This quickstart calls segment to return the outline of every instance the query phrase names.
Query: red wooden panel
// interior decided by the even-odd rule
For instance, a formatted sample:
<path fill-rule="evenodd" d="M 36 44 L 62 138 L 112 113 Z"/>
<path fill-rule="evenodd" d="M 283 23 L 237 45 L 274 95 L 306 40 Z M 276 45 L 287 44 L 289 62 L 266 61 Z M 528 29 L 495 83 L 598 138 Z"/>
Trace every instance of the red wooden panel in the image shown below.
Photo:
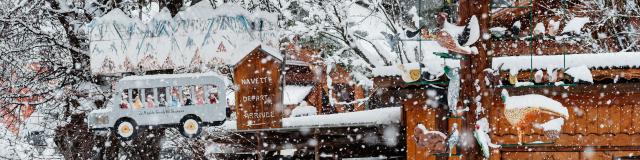
<path fill-rule="evenodd" d="M 597 109 L 597 121 L 595 122 L 597 126 L 597 133 L 600 134 L 610 133 L 611 127 L 610 123 L 609 122 L 610 118 L 609 111 L 610 107 L 608 107 L 608 105 L 601 104 L 596 107 Z"/>
<path fill-rule="evenodd" d="M 623 118 L 620 117 L 624 116 L 621 114 L 622 110 L 623 110 L 621 106 L 617 105 L 613 105 L 608 108 L 610 108 L 609 112 L 609 122 L 608 120 L 610 127 L 610 133 L 617 134 L 621 133 L 620 130 L 620 128 L 622 121 Z"/>
<path fill-rule="evenodd" d="M 633 124 L 631 128 L 631 134 L 640 133 L 640 105 L 636 104 L 637 105 L 633 105 L 633 114 L 625 117 L 627 117 L 631 118 L 633 122 Z"/>
<path fill-rule="evenodd" d="M 619 128 L 620 126 L 620 132 L 623 133 L 632 133 L 633 122 L 633 117 L 631 117 L 633 114 L 635 109 L 633 105 L 625 105 L 621 107 L 621 109 L 620 116 L 625 118 L 621 118 L 620 121 Z"/>
<path fill-rule="evenodd" d="M 281 65 L 279 60 L 264 52 L 256 48 L 235 66 L 234 75 L 234 83 L 239 87 L 236 92 L 237 122 L 237 127 L 241 130 L 251 129 L 280 128 L 281 126 L 282 112 L 283 108 L 278 109 L 277 107 L 284 107 L 281 102 L 280 69 Z"/>

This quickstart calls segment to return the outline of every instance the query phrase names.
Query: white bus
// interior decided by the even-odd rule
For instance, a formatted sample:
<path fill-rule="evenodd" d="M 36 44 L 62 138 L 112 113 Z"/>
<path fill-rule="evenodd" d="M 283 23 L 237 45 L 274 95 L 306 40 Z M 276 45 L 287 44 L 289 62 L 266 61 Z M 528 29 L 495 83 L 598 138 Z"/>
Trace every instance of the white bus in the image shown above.
<path fill-rule="evenodd" d="M 96 110 L 91 112 L 88 117 L 88 121 L 90 129 L 95 130 L 108 129 L 115 130 L 117 136 L 123 140 L 131 140 L 136 134 L 140 127 L 176 127 L 180 130 L 181 134 L 189 138 L 199 136 L 202 126 L 221 125 L 226 119 L 226 112 L 227 105 L 225 95 L 225 87 L 224 78 L 216 74 L 206 73 L 199 74 L 176 74 L 164 75 L 130 76 L 122 78 L 117 84 L 115 94 L 105 109 Z"/>

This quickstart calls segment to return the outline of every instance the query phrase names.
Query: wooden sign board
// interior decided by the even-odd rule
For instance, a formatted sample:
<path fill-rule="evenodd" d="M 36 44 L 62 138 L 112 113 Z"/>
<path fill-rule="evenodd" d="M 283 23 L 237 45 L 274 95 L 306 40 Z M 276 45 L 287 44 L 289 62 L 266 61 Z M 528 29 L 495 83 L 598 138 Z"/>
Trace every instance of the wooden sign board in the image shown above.
<path fill-rule="evenodd" d="M 280 128 L 282 125 L 282 106 L 281 97 L 282 93 L 281 82 L 281 60 L 275 57 L 258 47 L 237 63 L 234 70 L 234 83 L 237 87 L 236 94 L 236 104 L 237 126 L 238 130 Z"/>

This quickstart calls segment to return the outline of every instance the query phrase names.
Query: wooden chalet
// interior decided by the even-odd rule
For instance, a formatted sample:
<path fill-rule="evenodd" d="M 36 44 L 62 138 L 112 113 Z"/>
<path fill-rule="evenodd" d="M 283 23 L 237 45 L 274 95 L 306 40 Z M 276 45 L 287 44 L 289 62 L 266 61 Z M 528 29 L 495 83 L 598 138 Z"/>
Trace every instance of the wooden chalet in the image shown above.
<path fill-rule="evenodd" d="M 425 66 L 442 66 L 430 62 L 406 63 L 405 67 L 415 65 L 422 73 L 416 82 L 405 82 L 397 66 L 380 66 L 375 68 L 370 78 L 374 86 L 366 87 L 350 83 L 353 77 L 344 66 L 327 67 L 319 58 L 317 50 L 290 47 L 285 50 L 284 96 L 287 96 L 287 86 L 298 86 L 288 101 L 279 127 L 242 130 L 231 130 L 230 138 L 218 139 L 217 143 L 228 145 L 234 154 L 216 154 L 224 158 L 250 157 L 255 158 L 277 157 L 287 150 L 295 150 L 294 158 L 309 159 L 313 158 L 337 159 L 341 158 L 384 155 L 389 158 L 408 159 L 632 159 L 640 157 L 640 98 L 640 59 L 640 53 L 628 51 L 617 45 L 620 40 L 610 36 L 563 34 L 558 30 L 551 32 L 552 28 L 564 28 L 569 19 L 553 14 L 553 9 L 566 9 L 578 16 L 594 18 L 598 17 L 581 11 L 578 1 L 556 1 L 518 0 L 510 6 L 493 5 L 489 0 L 463 1 L 458 4 L 458 24 L 463 25 L 473 15 L 479 18 L 482 35 L 493 35 L 477 42 L 478 54 L 464 56 L 459 62 L 461 85 L 460 97 L 455 107 L 468 108 L 467 112 L 449 113 L 446 99 L 449 78 L 422 70 Z M 501 96 L 504 91 L 513 96 L 535 94 L 547 97 L 560 103 L 567 108 L 568 113 L 558 133 L 544 131 L 539 125 L 559 117 L 542 113 L 536 113 L 525 116 L 523 125 L 515 126 L 509 123 L 505 114 L 505 103 Z M 473 137 L 466 146 L 456 146 L 450 154 L 434 154 L 429 148 L 421 147 L 414 139 L 416 126 L 423 125 L 428 131 L 437 131 L 449 135 L 454 128 L 463 133 L 473 133 L 478 127 L 476 122 L 484 118 L 488 119 L 490 143 L 501 146 L 490 150 L 487 158 Z M 316 109 L 317 115 L 298 117 L 290 117 L 287 112 L 295 109 L 303 101 Z M 593 82 L 578 81 L 576 76 L 563 72 L 575 67 L 586 67 Z M 597 37 L 594 42 L 607 49 L 606 53 L 574 40 L 581 36 Z M 350 106 L 329 104 L 328 95 L 346 102 L 368 97 L 368 102 Z M 388 115 L 384 120 L 358 122 L 359 114 Z M 391 129 L 393 133 L 398 133 L 395 145 L 385 145 L 385 131 Z M 588 22 L 581 30 L 601 31 L 611 35 L 617 34 Z M 640 20 L 636 17 L 623 17 L 631 27 L 640 28 Z M 312 122 L 319 119 L 336 119 L 335 123 Z M 494 34 L 499 27 L 506 28 L 508 34 Z M 533 33 L 540 24 L 546 31 L 542 33 Z M 331 78 L 332 90 L 328 87 L 327 76 Z M 518 30 L 512 30 L 514 23 L 520 23 Z M 339 121 L 345 117 L 353 117 L 352 121 Z M 518 134 L 523 134 L 521 142 L 518 138 Z M 536 81 L 538 75 L 544 80 Z"/>
<path fill-rule="evenodd" d="M 470 104 L 471 110 L 482 107 L 486 110 L 478 114 L 467 114 L 462 116 L 487 117 L 491 128 L 490 136 L 493 143 L 501 145 L 500 148 L 493 149 L 490 159 L 637 159 L 640 155 L 637 126 L 638 95 L 640 92 L 638 74 L 640 61 L 633 60 L 640 52 L 625 53 L 618 44 L 622 39 L 615 36 L 597 37 L 596 32 L 612 35 L 618 34 L 604 28 L 618 28 L 625 24 L 607 24 L 601 25 L 589 23 L 582 27 L 582 31 L 594 31 L 592 35 L 581 35 L 595 38 L 595 43 L 608 49 L 607 53 L 591 49 L 590 44 L 562 41 L 558 41 L 561 32 L 553 33 L 550 29 L 553 21 L 560 22 L 559 29 L 565 28 L 567 20 L 553 14 L 553 10 L 565 9 L 577 16 L 588 17 L 594 21 L 599 20 L 597 15 L 585 11 L 578 1 L 515 1 L 516 6 L 504 7 L 493 6 L 489 1 L 475 1 L 462 3 L 459 9 L 468 11 L 459 13 L 460 20 L 473 15 L 489 14 L 490 18 L 480 20 L 481 31 L 486 33 L 495 27 L 511 28 L 514 23 L 518 22 L 522 25 L 518 33 L 510 33 L 512 37 L 495 37 L 478 43 L 488 44 L 486 48 L 481 49 L 479 54 L 462 61 L 463 78 L 467 74 L 474 79 L 480 79 L 480 83 L 490 84 L 477 90 L 471 86 L 463 84 L 462 93 L 469 93 L 461 98 L 472 101 L 472 97 L 481 96 L 482 106 Z M 511 95 L 537 94 L 546 96 L 559 102 L 568 109 L 569 115 L 562 126 L 558 137 L 551 136 L 538 126 L 556 117 L 545 114 L 536 114 L 524 119 L 529 122 L 521 129 L 524 133 L 524 143 L 518 144 L 516 127 L 507 122 L 504 112 L 506 106 L 500 96 L 504 89 Z M 594 83 L 578 82 L 575 78 L 561 71 L 580 66 L 588 68 Z M 640 28 L 637 17 L 620 17 L 621 21 L 629 22 L 629 27 Z M 462 153 L 467 156 L 482 158 L 477 145 Z M 536 74 L 545 77 L 557 73 L 558 80 L 535 82 Z M 496 71 L 491 73 L 469 67 L 486 66 Z M 543 33 L 532 33 L 540 23 L 547 30 Z M 467 118 L 466 128 L 473 127 L 474 118 Z M 528 85 L 513 85 L 512 80 L 529 83 Z M 580 39 L 579 35 L 568 35 L 569 39 Z M 468 10 L 477 6 L 480 10 Z"/>
<path fill-rule="evenodd" d="M 281 54 L 274 50 L 265 50 L 258 47 L 238 60 L 234 65 L 233 70 L 234 83 L 239 86 L 235 94 L 236 103 L 235 112 L 237 119 L 229 119 L 223 126 L 224 130 L 233 133 L 226 137 L 217 137 L 213 140 L 227 150 L 214 154 L 220 158 L 230 159 L 243 158 L 266 158 L 283 157 L 308 159 L 321 157 L 327 159 L 383 155 L 389 157 L 399 157 L 403 155 L 402 148 L 395 144 L 404 144 L 404 138 L 400 127 L 401 110 L 399 106 L 365 111 L 366 103 L 357 100 L 365 98 L 365 94 L 370 94 L 367 87 L 360 84 L 352 83 L 353 78 L 345 67 L 339 65 L 327 67 L 319 58 L 318 51 L 304 48 L 297 48 L 291 45 Z M 278 91 L 278 85 L 270 85 L 276 88 L 260 88 L 269 85 L 243 85 L 242 79 L 258 78 L 267 75 L 274 79 L 278 79 L 279 68 L 284 68 L 284 82 L 272 83 L 282 85 L 281 95 L 273 91 Z M 242 97 L 263 94 L 274 99 L 282 95 L 281 109 L 276 103 L 251 102 L 245 103 Z M 298 117 L 292 114 L 298 107 L 310 107 L 315 108 L 315 112 L 307 116 Z M 259 118 L 247 116 L 247 112 L 256 116 L 255 112 L 259 114 L 269 112 L 267 118 Z M 331 104 L 328 96 L 332 96 L 339 103 Z M 296 153 L 284 153 L 293 149 Z M 372 149 L 362 150 L 365 146 Z M 369 118 L 373 115 L 379 115 L 374 118 Z M 329 82 L 333 88 L 327 87 Z M 262 59 L 267 59 L 266 64 Z M 271 59 L 266 57 L 276 57 Z"/>
<path fill-rule="evenodd" d="M 312 49 L 305 47 L 297 47 L 293 44 L 290 44 L 285 51 L 286 57 L 286 68 L 285 81 L 287 86 L 293 86 L 289 88 L 301 88 L 296 86 L 307 86 L 311 91 L 297 92 L 290 92 L 292 95 L 284 95 L 294 97 L 304 96 L 301 98 L 290 98 L 296 100 L 285 104 L 291 109 L 298 105 L 301 101 L 305 101 L 308 105 L 316 107 L 318 114 L 323 114 L 340 113 L 354 111 L 361 111 L 365 109 L 365 103 L 337 104 L 331 107 L 328 97 L 330 95 L 338 101 L 345 102 L 353 102 L 359 99 L 365 98 L 366 90 L 370 90 L 364 86 L 351 83 L 353 78 L 344 66 L 339 65 L 328 67 L 320 58 L 319 50 Z M 327 84 L 328 82 L 327 76 L 330 76 L 333 89 L 330 91 Z M 295 93 L 306 93 L 306 95 L 293 95 Z M 330 69 L 329 75 L 327 75 L 327 69 Z M 285 94 L 286 94 L 287 87 L 285 87 Z"/>

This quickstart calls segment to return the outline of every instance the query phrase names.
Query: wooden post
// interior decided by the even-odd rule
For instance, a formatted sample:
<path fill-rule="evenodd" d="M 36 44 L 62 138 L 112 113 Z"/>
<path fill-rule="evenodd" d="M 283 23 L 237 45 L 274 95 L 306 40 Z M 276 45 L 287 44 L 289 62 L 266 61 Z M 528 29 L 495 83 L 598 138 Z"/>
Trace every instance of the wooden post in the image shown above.
<path fill-rule="evenodd" d="M 314 130 L 314 139 L 316 140 L 316 144 L 314 148 L 314 159 L 316 160 L 320 160 L 320 152 L 321 140 L 320 142 L 318 134 L 319 132 L 317 128 L 315 129 Z"/>
<path fill-rule="evenodd" d="M 484 35 L 489 34 L 488 30 L 490 18 L 489 10 L 490 0 L 462 0 L 459 2 L 458 25 L 466 25 L 471 17 L 474 15 L 478 18 L 480 27 L 480 40 L 473 45 L 478 48 L 478 54 L 465 57 L 461 62 L 461 68 L 460 72 L 461 78 L 461 90 L 460 101 L 465 102 L 463 107 L 469 107 L 470 111 L 463 114 L 466 120 L 461 127 L 461 134 L 472 134 L 475 128 L 475 123 L 478 118 L 484 117 L 484 112 L 475 113 L 477 108 L 487 106 L 491 103 L 489 94 L 485 85 L 485 75 L 483 71 L 485 68 L 489 67 L 489 62 L 487 54 L 488 39 L 486 40 L 483 39 Z M 462 147 L 461 152 L 466 159 L 478 159 L 482 158 L 477 144 L 475 138 L 467 139 L 468 146 Z M 478 106 L 474 98 L 479 96 L 482 98 L 481 102 L 483 106 Z M 476 91 L 476 85 L 480 87 Z"/>
<path fill-rule="evenodd" d="M 262 143 L 261 132 L 257 131 L 256 133 L 255 131 L 257 142 L 256 146 L 257 154 L 257 158 L 258 160 L 262 160 L 264 159 L 262 151 L 263 150 Z"/>

